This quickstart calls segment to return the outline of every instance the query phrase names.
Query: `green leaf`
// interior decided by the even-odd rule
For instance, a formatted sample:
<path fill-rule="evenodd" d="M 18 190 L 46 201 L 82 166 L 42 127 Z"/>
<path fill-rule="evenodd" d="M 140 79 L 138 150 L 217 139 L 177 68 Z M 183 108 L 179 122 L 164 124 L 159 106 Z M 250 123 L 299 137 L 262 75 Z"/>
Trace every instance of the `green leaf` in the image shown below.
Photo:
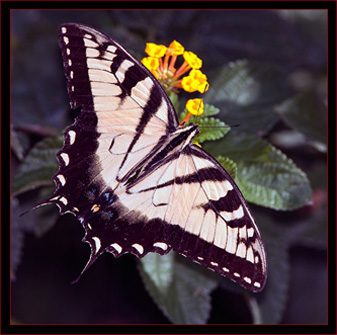
<path fill-rule="evenodd" d="M 225 119 L 227 124 L 240 124 L 241 129 L 246 132 L 255 133 L 258 131 L 265 133 L 271 129 L 280 118 L 273 111 L 273 107 L 283 101 L 287 96 L 287 90 L 286 79 L 269 64 L 240 60 L 228 64 L 220 69 L 216 78 L 211 84 L 207 96 L 207 100 L 221 109 L 221 119 Z"/>
<path fill-rule="evenodd" d="M 210 294 L 217 285 L 218 279 L 217 275 L 171 251 L 168 255 L 162 256 L 152 253 L 141 259 L 139 270 L 146 287 L 149 293 L 162 311 L 173 323 L 182 324 L 205 324 L 208 320 L 211 308 L 211 298 Z"/>
<path fill-rule="evenodd" d="M 224 140 L 218 141 L 215 145 L 206 147 L 210 152 L 218 154 L 227 155 L 237 163 L 237 176 L 236 181 L 240 189 L 247 200 L 253 203 L 267 207 L 280 210 L 289 210 L 301 207 L 307 204 L 311 197 L 311 189 L 309 181 L 305 173 L 295 165 L 293 161 L 285 156 L 282 152 L 264 140 L 255 136 L 242 133 L 236 136 L 229 133 Z"/>
<path fill-rule="evenodd" d="M 167 294 L 168 291 L 173 279 L 174 253 L 169 253 L 163 256 L 155 253 L 150 253 L 141 259 L 141 269 L 144 280 L 145 280 L 149 290 L 153 292 L 157 290 L 156 294 L 160 295 L 159 299 Z"/>
<path fill-rule="evenodd" d="M 52 177 L 57 171 L 59 165 L 56 156 L 57 152 L 62 148 L 63 142 L 63 136 L 61 135 L 56 137 L 46 139 L 38 143 L 29 153 L 19 167 L 12 181 L 12 195 L 16 195 L 35 188 L 41 186 L 52 184 Z"/>
<path fill-rule="evenodd" d="M 169 93 L 168 91 L 168 95 L 177 113 L 179 110 L 180 104 L 178 96 L 178 94 L 174 92 L 170 91 Z"/>
<path fill-rule="evenodd" d="M 216 159 L 225 169 L 231 176 L 234 180 L 236 178 L 237 172 L 237 166 L 235 162 L 228 157 L 224 157 L 224 156 L 219 155 L 215 157 Z"/>
<path fill-rule="evenodd" d="M 182 121 L 183 121 L 186 116 L 188 112 L 185 108 L 181 113 L 180 112 L 178 119 L 180 124 Z"/>
<path fill-rule="evenodd" d="M 204 117 L 205 117 L 211 116 L 219 114 L 220 110 L 220 109 L 212 105 L 205 103 L 204 106 L 204 110 L 201 116 Z"/>
<path fill-rule="evenodd" d="M 195 141 L 201 143 L 205 141 L 210 141 L 217 140 L 223 137 L 230 131 L 230 127 L 228 126 L 222 121 L 216 118 L 211 117 L 209 118 L 200 118 L 199 122 L 198 123 L 200 132 L 198 136 L 198 137 L 195 138 Z"/>
<path fill-rule="evenodd" d="M 204 110 L 202 114 L 197 116 L 192 115 L 190 122 L 186 123 L 188 124 L 191 122 L 199 124 L 199 121 L 204 118 L 207 118 L 208 116 L 212 116 L 220 113 L 220 109 L 214 106 L 209 104 L 205 104 L 204 106 Z M 179 116 L 179 122 L 181 122 L 186 116 L 188 112 L 185 108 Z"/>
<path fill-rule="evenodd" d="M 314 92 L 310 91 L 306 92 L 303 92 L 292 98 L 287 100 L 275 107 L 275 110 L 289 126 L 308 137 L 308 138 L 312 140 L 314 145 L 316 141 L 319 149 L 325 152 L 326 151 L 327 133 L 327 128 L 326 107 L 319 99 Z"/>

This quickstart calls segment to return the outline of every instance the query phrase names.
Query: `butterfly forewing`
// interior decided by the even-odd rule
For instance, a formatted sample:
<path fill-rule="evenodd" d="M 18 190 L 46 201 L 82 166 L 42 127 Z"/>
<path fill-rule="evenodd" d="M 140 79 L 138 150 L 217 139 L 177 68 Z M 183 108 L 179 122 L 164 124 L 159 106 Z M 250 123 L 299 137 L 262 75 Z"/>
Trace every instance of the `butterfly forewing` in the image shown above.
<path fill-rule="evenodd" d="M 118 257 L 128 252 L 141 257 L 150 252 L 165 254 L 172 249 L 254 291 L 261 291 L 266 281 L 266 257 L 261 237 L 252 215 L 241 193 L 229 175 L 215 159 L 203 150 L 191 144 L 191 140 L 197 131 L 196 126 L 179 127 L 176 113 L 167 95 L 159 83 L 143 65 L 111 37 L 90 27 L 77 24 L 65 24 L 59 27 L 59 41 L 63 58 L 71 107 L 81 109 L 75 123 L 65 131 L 64 147 L 58 154 L 60 168 L 54 179 L 57 185 L 56 193 L 46 201 L 56 203 L 60 208 L 61 213 L 70 212 L 78 217 L 87 232 L 83 240 L 91 245 L 91 257 L 84 271 L 106 250 Z"/>

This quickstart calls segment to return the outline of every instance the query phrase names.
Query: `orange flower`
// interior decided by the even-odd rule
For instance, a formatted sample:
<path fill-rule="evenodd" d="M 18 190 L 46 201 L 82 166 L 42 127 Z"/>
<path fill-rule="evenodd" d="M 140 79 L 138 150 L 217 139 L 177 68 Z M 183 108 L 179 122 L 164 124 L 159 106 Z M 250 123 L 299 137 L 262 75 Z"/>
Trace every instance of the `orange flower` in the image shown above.
<path fill-rule="evenodd" d="M 200 115 L 203 113 L 204 109 L 204 104 L 202 99 L 197 98 L 195 99 L 189 99 L 186 104 L 186 108 L 189 113 L 193 115 Z"/>
<path fill-rule="evenodd" d="M 185 60 L 191 68 L 196 69 L 200 69 L 202 66 L 202 60 L 197 57 L 197 55 L 190 51 L 185 51 L 183 55 L 183 56 Z"/>
<path fill-rule="evenodd" d="M 151 57 L 160 58 L 164 56 L 167 49 L 167 47 L 163 45 L 158 45 L 154 43 L 147 43 L 146 45 L 145 52 Z"/>
<path fill-rule="evenodd" d="M 188 92 L 193 92 L 198 91 L 202 93 L 208 89 L 208 84 L 206 75 L 199 70 L 202 65 L 202 61 L 197 55 L 190 51 L 185 51 L 183 46 L 178 42 L 174 40 L 169 46 L 168 48 L 163 45 L 158 45 L 154 43 L 147 43 L 145 51 L 150 57 L 143 58 L 141 62 L 147 67 L 160 82 L 167 92 L 171 91 L 175 91 L 180 88 L 181 88 Z M 178 68 L 175 67 L 177 58 L 179 55 L 183 55 L 184 61 L 182 65 Z M 183 75 L 189 71 L 191 72 L 186 76 Z"/>
<path fill-rule="evenodd" d="M 147 68 L 154 74 L 157 79 L 159 78 L 158 73 L 156 71 L 159 66 L 159 62 L 158 58 L 152 57 L 146 57 L 141 60 L 142 64 L 146 66 L 146 68 Z"/>

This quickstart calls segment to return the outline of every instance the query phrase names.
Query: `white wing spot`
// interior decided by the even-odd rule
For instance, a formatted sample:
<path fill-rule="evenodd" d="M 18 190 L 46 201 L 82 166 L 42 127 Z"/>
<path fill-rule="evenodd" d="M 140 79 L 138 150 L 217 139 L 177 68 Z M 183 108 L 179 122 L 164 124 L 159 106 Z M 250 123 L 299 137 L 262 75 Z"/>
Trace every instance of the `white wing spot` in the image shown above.
<path fill-rule="evenodd" d="M 121 253 L 123 249 L 122 248 L 119 244 L 115 243 L 114 243 L 109 246 L 113 247 L 118 253 Z"/>
<path fill-rule="evenodd" d="M 66 27 L 62 27 L 61 30 L 61 31 L 63 34 L 67 33 L 67 28 Z"/>
<path fill-rule="evenodd" d="M 107 49 L 107 51 L 114 53 L 116 52 L 117 49 L 118 48 L 112 45 L 109 45 Z"/>
<path fill-rule="evenodd" d="M 239 227 L 231 228 L 229 225 L 227 230 L 228 232 L 227 239 L 226 250 L 228 253 L 235 254 L 237 248 L 238 232 Z"/>
<path fill-rule="evenodd" d="M 248 277 L 244 277 L 244 281 L 248 283 L 249 284 L 251 284 L 251 279 Z"/>
<path fill-rule="evenodd" d="M 66 206 L 68 204 L 68 200 L 64 197 L 62 197 L 58 200 L 61 202 Z"/>
<path fill-rule="evenodd" d="M 261 286 L 259 282 L 254 282 L 254 286 L 258 288 L 262 287 Z"/>
<path fill-rule="evenodd" d="M 139 253 L 139 254 L 143 254 L 144 250 L 143 246 L 137 243 L 133 244 L 132 247 L 136 249 Z"/>
<path fill-rule="evenodd" d="M 255 262 L 256 264 L 259 263 L 259 257 L 257 256 L 255 256 Z"/>
<path fill-rule="evenodd" d="M 89 58 L 94 58 L 99 57 L 100 54 L 99 50 L 92 48 L 87 48 L 86 51 L 86 56 Z"/>
<path fill-rule="evenodd" d="M 70 59 L 68 59 L 68 66 L 72 66 L 72 60 Z"/>
<path fill-rule="evenodd" d="M 67 165 L 68 167 L 70 160 L 69 155 L 65 153 L 62 153 L 60 156 L 62 159 L 66 167 Z"/>
<path fill-rule="evenodd" d="M 252 263 L 254 263 L 254 255 L 252 247 L 250 246 L 247 250 L 246 260 Z"/>
<path fill-rule="evenodd" d="M 84 43 L 85 47 L 95 48 L 99 47 L 99 44 L 98 44 L 90 39 L 86 38 L 84 38 Z"/>
<path fill-rule="evenodd" d="M 246 257 L 246 253 L 247 249 L 245 243 L 241 242 L 240 242 L 237 249 L 236 254 L 239 257 L 244 258 Z"/>
<path fill-rule="evenodd" d="M 66 180 L 64 176 L 61 174 L 60 174 L 56 176 L 59 180 L 62 186 L 64 186 L 66 184 Z"/>
<path fill-rule="evenodd" d="M 221 269 L 225 272 L 229 272 L 229 269 L 225 267 L 224 267 Z"/>
<path fill-rule="evenodd" d="M 69 48 L 67 48 L 66 51 L 67 55 L 69 56 L 71 52 Z"/>
<path fill-rule="evenodd" d="M 236 272 L 233 273 L 234 276 L 239 278 L 240 276 L 240 274 Z"/>
<path fill-rule="evenodd" d="M 95 253 L 97 253 L 101 247 L 101 242 L 99 238 L 97 237 L 92 237 L 93 241 L 94 239 L 95 245 Z"/>
<path fill-rule="evenodd" d="M 227 221 L 231 221 L 233 220 L 242 218 L 244 215 L 244 213 L 242 205 L 240 205 L 237 209 L 231 212 L 223 211 L 220 212 L 221 216 Z"/>
<path fill-rule="evenodd" d="M 72 71 L 70 71 L 70 78 L 73 79 L 74 77 L 74 72 Z"/>
<path fill-rule="evenodd" d="M 198 255 L 197 259 L 202 260 L 204 260 L 204 258 L 199 256 Z"/>
<path fill-rule="evenodd" d="M 91 230 L 92 230 L 92 225 L 91 227 L 90 223 L 87 223 L 88 228 Z"/>
<path fill-rule="evenodd" d="M 63 40 L 66 45 L 69 44 L 69 39 L 66 35 L 65 37 L 64 35 Z"/>
<path fill-rule="evenodd" d="M 214 266 L 218 266 L 219 264 L 215 262 L 211 261 L 210 264 Z"/>
<path fill-rule="evenodd" d="M 168 246 L 166 243 L 162 242 L 157 242 L 152 245 L 155 247 L 157 247 L 162 249 L 163 250 L 167 250 Z"/>
<path fill-rule="evenodd" d="M 254 228 L 250 227 L 252 228 L 247 229 L 248 237 L 250 238 L 254 236 Z"/>
<path fill-rule="evenodd" d="M 68 133 L 68 134 L 70 138 L 70 145 L 73 145 L 75 142 L 76 136 L 76 132 L 72 130 L 71 129 Z"/>
<path fill-rule="evenodd" d="M 91 35 L 87 33 L 84 35 L 84 38 L 88 39 L 92 39 L 92 35 Z"/>

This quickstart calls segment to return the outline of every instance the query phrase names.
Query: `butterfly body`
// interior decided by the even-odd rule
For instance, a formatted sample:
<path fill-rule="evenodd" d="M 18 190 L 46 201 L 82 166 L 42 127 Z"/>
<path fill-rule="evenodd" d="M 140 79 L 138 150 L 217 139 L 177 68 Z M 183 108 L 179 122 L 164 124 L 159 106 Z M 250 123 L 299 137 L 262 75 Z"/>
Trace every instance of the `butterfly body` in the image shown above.
<path fill-rule="evenodd" d="M 152 251 L 164 255 L 173 250 L 231 279 L 250 290 L 259 292 L 266 282 L 266 258 L 261 236 L 248 206 L 236 184 L 219 163 L 205 151 L 192 143 L 199 130 L 197 125 L 191 124 L 185 127 L 179 125 L 176 113 L 163 88 L 145 67 L 117 42 L 107 35 L 87 26 L 76 24 L 65 24 L 59 27 L 59 41 L 62 52 L 71 107 L 81 109 L 75 123 L 65 131 L 63 148 L 58 154 L 60 165 L 59 171 L 53 178 L 57 185 L 56 191 L 46 202 L 58 204 L 61 214 L 70 212 L 79 219 L 85 230 L 84 241 L 89 243 L 91 248 L 90 259 L 82 274 L 103 252 L 107 251 L 117 257 L 129 252 L 141 257 Z"/>

